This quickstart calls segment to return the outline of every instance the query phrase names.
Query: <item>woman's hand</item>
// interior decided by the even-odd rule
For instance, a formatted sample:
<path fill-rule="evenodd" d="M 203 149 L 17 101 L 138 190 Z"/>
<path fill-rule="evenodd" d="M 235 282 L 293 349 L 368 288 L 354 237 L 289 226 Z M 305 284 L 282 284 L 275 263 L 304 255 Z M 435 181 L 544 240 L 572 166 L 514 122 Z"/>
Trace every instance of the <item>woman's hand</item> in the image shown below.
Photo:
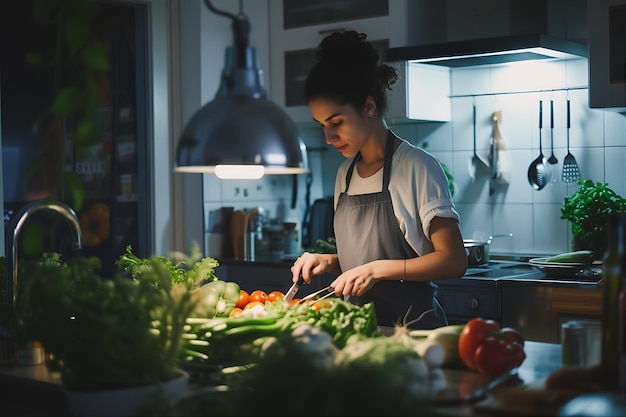
<path fill-rule="evenodd" d="M 327 272 L 333 273 L 338 271 L 338 258 L 336 254 L 325 254 L 305 252 L 297 258 L 291 268 L 293 282 L 296 282 L 301 274 L 306 283 L 310 284 L 312 276 L 316 275 L 320 275 Z"/>
<path fill-rule="evenodd" d="M 355 296 L 361 296 L 366 293 L 369 289 L 373 287 L 376 281 L 374 269 L 375 261 L 351 269 L 343 273 L 329 285 L 335 289 L 335 294 L 346 296 L 350 295 Z"/>

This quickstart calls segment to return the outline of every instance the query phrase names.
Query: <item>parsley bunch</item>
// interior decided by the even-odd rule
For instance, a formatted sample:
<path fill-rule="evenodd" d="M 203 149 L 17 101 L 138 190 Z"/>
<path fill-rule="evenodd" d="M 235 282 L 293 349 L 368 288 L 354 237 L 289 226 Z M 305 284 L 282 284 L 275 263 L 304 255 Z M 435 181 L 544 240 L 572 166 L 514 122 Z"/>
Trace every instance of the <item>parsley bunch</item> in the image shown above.
<path fill-rule="evenodd" d="M 592 250 L 600 257 L 605 253 L 607 242 L 607 230 L 609 214 L 615 213 L 626 212 L 626 199 L 620 196 L 605 183 L 582 180 L 578 180 L 579 188 L 571 197 L 566 197 L 561 208 L 561 219 L 565 219 L 571 222 L 571 229 L 573 237 L 572 245 L 574 250 Z"/>

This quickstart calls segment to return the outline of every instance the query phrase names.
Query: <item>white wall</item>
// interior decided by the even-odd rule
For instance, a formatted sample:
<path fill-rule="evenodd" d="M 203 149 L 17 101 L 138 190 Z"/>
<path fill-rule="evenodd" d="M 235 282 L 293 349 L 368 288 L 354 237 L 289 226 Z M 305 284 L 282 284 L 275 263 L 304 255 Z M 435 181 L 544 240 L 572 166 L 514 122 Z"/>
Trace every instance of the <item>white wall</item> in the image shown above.
<path fill-rule="evenodd" d="M 534 63 L 456 69 L 452 71 L 452 122 L 445 124 L 431 124 L 395 126 L 396 132 L 416 144 L 424 146 L 449 167 L 455 179 L 456 192 L 454 199 L 461 216 L 461 228 L 465 238 L 485 237 L 498 234 L 513 233 L 513 237 L 497 238 L 489 245 L 492 252 L 538 255 L 564 252 L 571 249 L 570 222 L 560 219 L 562 202 L 577 190 L 578 184 L 561 182 L 562 163 L 566 153 L 566 96 L 571 100 L 570 150 L 579 164 L 582 178 L 606 183 L 620 195 L 626 196 L 626 116 L 614 112 L 590 109 L 588 105 L 587 74 L 587 59 L 578 59 L 570 61 Z M 509 186 L 498 190 L 490 197 L 488 179 L 482 178 L 472 184 L 468 171 L 468 162 L 472 155 L 472 103 L 474 99 L 477 107 L 477 140 L 478 154 L 486 161 L 493 132 L 492 112 L 502 110 L 502 131 L 511 161 L 511 178 Z M 538 102 L 544 100 L 542 142 L 543 154 L 547 159 L 550 155 L 550 109 L 549 102 L 552 97 L 555 108 L 554 153 L 558 160 L 557 172 L 558 179 L 541 190 L 535 190 L 530 186 L 527 176 L 529 165 L 539 154 Z"/>
<path fill-rule="evenodd" d="M 587 59 L 567 61 L 453 69 L 451 77 L 452 93 L 452 122 L 394 125 L 391 129 L 410 142 L 424 147 L 447 165 L 455 179 L 455 202 L 461 216 L 461 228 L 465 238 L 486 238 L 492 235 L 513 233 L 512 237 L 495 238 L 490 245 L 492 253 L 531 255 L 557 254 L 571 249 L 570 223 L 560 218 L 562 202 L 577 190 L 578 184 L 561 182 L 562 165 L 566 152 L 566 96 L 571 100 L 570 150 L 579 164 L 582 179 L 605 182 L 620 195 L 626 196 L 626 116 L 614 112 L 589 109 L 588 104 Z M 477 152 L 486 161 L 493 133 L 492 113 L 497 110 L 502 110 L 502 131 L 511 162 L 511 178 L 508 187 L 501 187 L 490 197 L 488 180 L 484 176 L 472 184 L 468 170 L 468 163 L 473 153 L 472 104 L 475 99 L 477 110 Z M 255 206 L 273 206 L 289 201 L 291 194 L 291 181 L 267 180 L 260 193 L 235 197 L 235 187 L 256 188 L 254 183 L 222 185 L 219 194 L 209 194 L 205 187 L 205 207 L 218 207 L 225 202 L 236 207 Z M 556 171 L 559 178 L 541 190 L 530 187 L 527 176 L 529 165 L 539 154 L 538 102 L 544 100 L 543 115 L 542 148 L 545 158 L 551 155 L 550 109 L 549 102 L 552 97 L 555 106 L 554 153 L 558 160 Z M 336 168 L 343 158 L 330 148 L 328 152 L 311 152 L 315 173 L 313 199 L 332 194 L 332 184 Z M 302 125 L 302 133 L 308 146 L 325 147 L 319 130 Z M 301 194 L 298 204 L 301 208 L 304 202 Z"/>
<path fill-rule="evenodd" d="M 571 150 L 580 165 L 582 178 L 608 183 L 619 195 L 626 196 L 626 117 L 618 113 L 588 109 L 588 72 L 586 58 L 568 62 L 544 62 L 536 65 L 479 67 L 453 69 L 451 78 L 452 100 L 452 122 L 392 125 L 394 131 L 411 142 L 424 147 L 445 163 L 455 177 L 455 202 L 460 212 L 462 232 L 466 239 L 513 232 L 513 237 L 495 238 L 491 244 L 492 253 L 532 254 L 540 255 L 564 252 L 570 249 L 571 236 L 568 223 L 560 218 L 560 209 L 565 197 L 574 194 L 577 184 L 566 184 L 559 180 L 539 191 L 532 189 L 527 180 L 528 165 L 538 156 L 538 100 L 544 98 L 543 151 L 547 158 L 550 154 L 549 101 L 551 96 L 555 101 L 554 145 L 560 173 L 566 152 L 565 98 L 568 94 L 571 100 L 572 124 L 570 135 Z M 235 208 L 264 207 L 274 216 L 302 219 L 305 205 L 305 176 L 299 175 L 297 209 L 287 211 L 292 195 L 291 177 L 268 177 L 258 181 L 233 182 L 219 181 L 208 173 L 204 178 L 204 227 L 206 232 L 210 212 L 222 206 L 231 206 Z M 472 100 L 477 104 L 477 130 L 479 154 L 486 158 L 493 132 L 492 113 L 499 109 L 503 112 L 502 129 L 512 162 L 510 185 L 489 196 L 487 181 L 482 180 L 471 184 L 468 172 L 468 162 L 472 155 Z M 303 124 L 300 128 L 305 143 L 309 149 L 309 160 L 313 174 L 310 201 L 332 194 L 335 172 L 343 157 L 325 144 L 319 128 Z M 267 39 L 263 36 L 254 39 L 255 44 L 263 44 Z M 251 18 L 253 29 L 262 23 Z M 264 16 L 261 9 L 257 16 Z"/>

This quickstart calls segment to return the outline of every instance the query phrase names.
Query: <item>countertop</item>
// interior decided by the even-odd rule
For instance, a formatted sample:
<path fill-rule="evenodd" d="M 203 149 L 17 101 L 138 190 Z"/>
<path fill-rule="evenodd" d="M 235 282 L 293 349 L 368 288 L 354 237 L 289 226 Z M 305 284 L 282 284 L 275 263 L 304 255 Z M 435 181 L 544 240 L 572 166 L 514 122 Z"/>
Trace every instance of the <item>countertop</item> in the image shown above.
<path fill-rule="evenodd" d="M 556 286 L 576 288 L 596 289 L 601 281 L 601 271 L 599 267 L 589 268 L 579 271 L 574 270 L 568 271 L 562 271 L 556 274 L 551 271 L 540 270 L 528 262 L 503 260 L 491 260 L 488 265 L 477 267 L 468 267 L 465 275 L 462 279 L 436 280 L 437 285 L 464 285 L 498 287 L 505 281 L 512 282 L 526 282 L 546 286 Z"/>
<path fill-rule="evenodd" d="M 492 414 L 506 415 L 505 408 L 497 409 L 503 406 L 497 402 L 497 394 L 505 391 L 533 385 L 541 387 L 542 381 L 553 372 L 561 367 L 561 345 L 528 341 L 525 347 L 527 357 L 519 370 L 518 377 L 506 382 L 495 388 L 482 399 L 462 402 L 454 399 L 454 393 L 480 388 L 489 382 L 487 378 L 469 370 L 443 368 L 437 375 L 436 383 L 438 387 L 445 387 L 447 393 L 453 395 L 446 401 L 439 401 L 437 407 L 441 414 L 453 416 L 464 415 L 470 416 Z M 59 380 L 49 375 L 44 365 L 0 368 L 0 390 L 3 394 L 2 408 L 4 415 L 21 416 L 33 415 L 50 416 L 68 414 L 63 391 Z M 552 403 L 552 410 L 548 405 L 536 410 L 517 410 L 527 415 L 550 415 L 556 405 Z"/>
<path fill-rule="evenodd" d="M 598 288 L 601 278 L 600 268 L 589 269 L 582 273 L 576 272 L 569 274 L 560 274 L 556 275 L 540 270 L 528 262 L 533 256 L 498 254 L 492 256 L 488 265 L 477 267 L 468 267 L 465 277 L 458 279 L 447 279 L 435 281 L 437 285 L 477 286 L 498 287 L 505 281 L 534 283 L 543 286 L 554 286 L 575 288 L 594 289 Z M 225 266 L 240 266 L 254 268 L 275 268 L 288 270 L 293 263 L 293 259 L 289 258 L 280 259 L 260 258 L 254 261 L 246 261 L 234 259 L 219 259 L 219 264 Z"/>

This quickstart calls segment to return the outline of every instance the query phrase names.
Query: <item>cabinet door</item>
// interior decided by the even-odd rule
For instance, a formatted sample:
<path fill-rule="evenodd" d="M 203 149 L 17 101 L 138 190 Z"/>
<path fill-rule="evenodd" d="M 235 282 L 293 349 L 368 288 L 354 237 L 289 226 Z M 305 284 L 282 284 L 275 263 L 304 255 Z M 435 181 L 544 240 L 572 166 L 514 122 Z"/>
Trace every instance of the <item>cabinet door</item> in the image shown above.
<path fill-rule="evenodd" d="M 392 91 L 388 92 L 389 102 L 388 116 L 396 123 L 423 121 L 449 122 L 451 118 L 450 83 L 450 68 L 442 66 L 404 62 L 393 62 L 389 64 L 395 67 L 398 73 L 398 80 Z"/>
<path fill-rule="evenodd" d="M 284 107 L 291 118 L 298 123 L 313 123 L 307 106 L 302 101 L 302 86 L 313 60 L 315 50 L 318 44 L 330 33 L 341 30 L 355 30 L 366 34 L 368 39 L 386 47 L 393 47 L 407 45 L 411 38 L 409 28 L 407 23 L 410 19 L 415 2 L 404 0 L 389 0 L 387 15 L 366 18 L 341 21 L 335 20 L 314 25 L 286 28 L 285 23 L 285 10 L 281 1 L 270 1 L 270 91 L 272 100 Z"/>
<path fill-rule="evenodd" d="M 626 112 L 626 0 L 595 0 L 588 2 L 589 52 L 589 107 L 617 111 L 622 113 Z"/>
<path fill-rule="evenodd" d="M 341 1 L 333 0 L 283 0 L 283 21 L 285 29 L 291 29 L 300 27 L 313 26 L 336 21 L 346 21 L 385 16 L 389 14 L 389 0 L 345 0 Z"/>

